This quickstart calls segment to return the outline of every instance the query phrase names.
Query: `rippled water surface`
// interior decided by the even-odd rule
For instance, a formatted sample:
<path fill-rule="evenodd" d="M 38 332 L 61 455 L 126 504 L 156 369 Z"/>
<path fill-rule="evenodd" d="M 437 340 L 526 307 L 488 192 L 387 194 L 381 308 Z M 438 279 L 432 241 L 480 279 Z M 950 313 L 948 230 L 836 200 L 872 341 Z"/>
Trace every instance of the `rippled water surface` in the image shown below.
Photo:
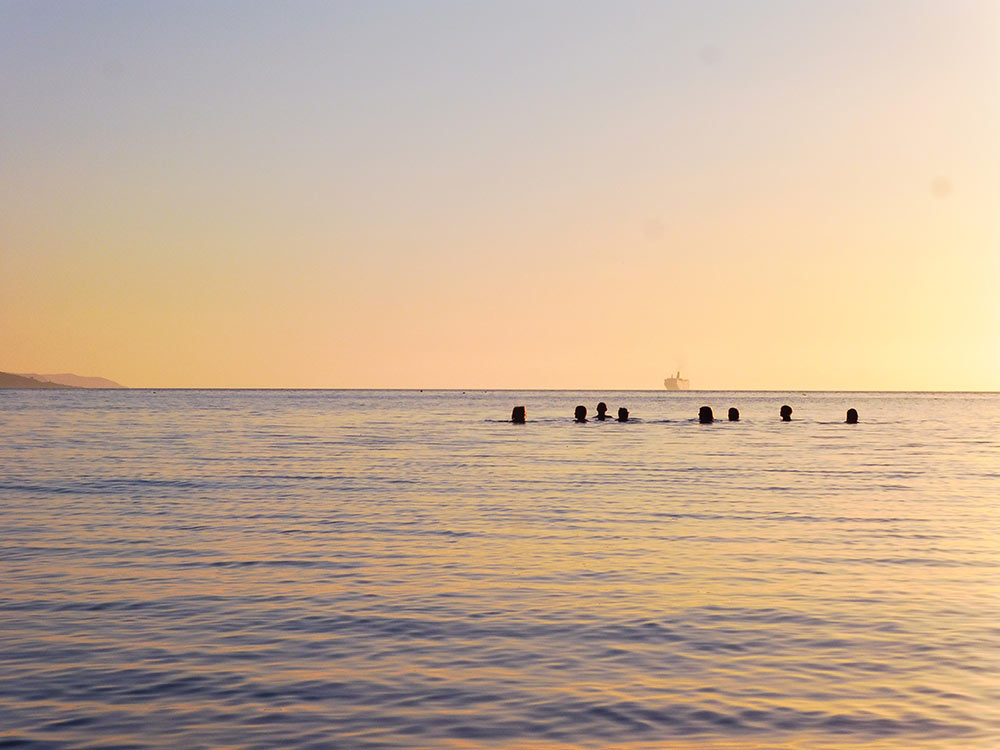
<path fill-rule="evenodd" d="M 0 391 L 0 747 L 661 748 L 1000 748 L 1000 395 L 921 394 L 220 391 Z M 598 400 L 629 407 L 637 421 L 575 424 L 568 418 L 577 402 L 592 408 Z M 742 422 L 700 425 L 691 420 L 700 405 L 741 408 Z M 528 425 L 503 423 L 516 403 L 528 407 Z M 778 407 L 787 401 L 796 409 L 790 425 L 777 420 Z M 842 424 L 848 406 L 859 408 L 861 424 Z"/>

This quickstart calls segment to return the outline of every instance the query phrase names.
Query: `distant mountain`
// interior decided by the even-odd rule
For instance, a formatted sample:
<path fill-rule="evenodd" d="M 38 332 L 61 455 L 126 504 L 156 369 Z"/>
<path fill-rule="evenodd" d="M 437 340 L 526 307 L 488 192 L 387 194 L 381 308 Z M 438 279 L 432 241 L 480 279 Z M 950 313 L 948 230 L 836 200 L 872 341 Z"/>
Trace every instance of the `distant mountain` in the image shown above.
<path fill-rule="evenodd" d="M 126 387 L 109 379 L 98 377 L 79 376 L 71 373 L 47 374 L 35 374 L 21 373 L 22 377 L 32 378 L 36 380 L 46 381 L 64 386 L 83 388 L 103 388 L 118 389 Z"/>
<path fill-rule="evenodd" d="M 10 373 L 0 372 L 0 388 L 22 388 L 45 389 L 61 389 L 72 388 L 72 386 L 46 381 L 39 380 L 34 378 Z"/>

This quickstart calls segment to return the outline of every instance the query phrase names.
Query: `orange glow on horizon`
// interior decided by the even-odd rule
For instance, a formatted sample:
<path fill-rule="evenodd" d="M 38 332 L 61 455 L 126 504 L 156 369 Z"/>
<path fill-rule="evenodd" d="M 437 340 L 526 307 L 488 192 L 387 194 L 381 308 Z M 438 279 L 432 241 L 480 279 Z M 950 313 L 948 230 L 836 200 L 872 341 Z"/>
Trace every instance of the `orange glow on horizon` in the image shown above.
<path fill-rule="evenodd" d="M 408 17 L 368 18 L 353 38 L 329 45 L 339 10 L 305 22 L 294 44 L 264 24 L 248 33 L 265 55 L 249 54 L 240 40 L 199 30 L 179 53 L 178 40 L 137 24 L 133 43 L 79 20 L 79 46 L 56 55 L 45 42 L 59 29 L 44 9 L 10 20 L 0 60 L 12 74 L 11 122 L 0 149 L 4 214 L 0 219 L 0 371 L 78 372 L 141 387 L 657 388 L 678 367 L 700 389 L 1000 390 L 1000 211 L 1000 108 L 995 100 L 1000 10 L 991 5 L 912 7 L 889 2 L 850 20 L 828 9 L 738 10 L 733 19 L 657 7 L 611 19 L 584 7 L 571 21 L 540 12 L 530 31 L 500 9 L 466 9 L 447 31 Z M 387 52 L 394 23 L 422 43 Z M 487 18 L 497 45 L 468 46 Z"/>

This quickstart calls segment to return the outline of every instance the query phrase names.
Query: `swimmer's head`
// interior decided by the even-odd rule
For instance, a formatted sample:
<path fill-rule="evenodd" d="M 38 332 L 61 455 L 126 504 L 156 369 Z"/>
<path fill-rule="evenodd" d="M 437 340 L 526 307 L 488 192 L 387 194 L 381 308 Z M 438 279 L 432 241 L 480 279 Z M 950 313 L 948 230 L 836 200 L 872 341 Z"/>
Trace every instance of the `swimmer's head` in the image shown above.
<path fill-rule="evenodd" d="M 702 406 L 699 410 L 699 423 L 705 424 L 714 422 L 714 417 L 712 409 L 708 406 Z"/>
<path fill-rule="evenodd" d="M 791 415 L 793 411 L 789 405 L 783 405 L 780 409 L 780 414 L 782 421 L 791 421 Z"/>
<path fill-rule="evenodd" d="M 511 421 L 516 424 L 524 424 L 526 420 L 526 410 L 524 406 L 515 406 L 512 411 L 511 417 Z"/>

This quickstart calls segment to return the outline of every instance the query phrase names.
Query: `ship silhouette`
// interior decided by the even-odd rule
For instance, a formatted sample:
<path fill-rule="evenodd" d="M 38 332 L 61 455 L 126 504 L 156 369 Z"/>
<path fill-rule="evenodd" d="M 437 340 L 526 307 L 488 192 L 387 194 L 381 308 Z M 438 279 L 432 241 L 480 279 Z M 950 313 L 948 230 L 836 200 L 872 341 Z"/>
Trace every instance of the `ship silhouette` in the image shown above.
<path fill-rule="evenodd" d="M 682 390 L 689 390 L 690 386 L 690 380 L 681 378 L 679 369 L 676 374 L 664 379 L 664 385 L 667 390 L 677 391 Z"/>

